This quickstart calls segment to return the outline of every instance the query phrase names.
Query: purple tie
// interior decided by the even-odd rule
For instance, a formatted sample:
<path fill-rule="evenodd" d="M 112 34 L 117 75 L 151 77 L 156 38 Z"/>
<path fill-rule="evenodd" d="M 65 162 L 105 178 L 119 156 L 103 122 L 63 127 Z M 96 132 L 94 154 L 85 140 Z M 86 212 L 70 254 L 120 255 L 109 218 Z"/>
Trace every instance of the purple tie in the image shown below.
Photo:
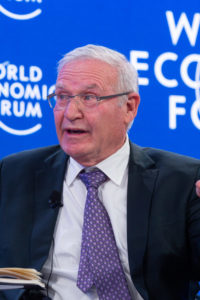
<path fill-rule="evenodd" d="M 100 300 L 131 300 L 130 294 L 119 256 L 112 227 L 107 211 L 99 199 L 98 194 L 98 187 L 107 180 L 107 176 L 100 170 L 96 169 L 91 172 L 80 173 L 79 177 L 86 186 L 88 192 L 85 206 L 82 236 L 81 254 L 77 282 L 77 286 L 85 293 L 94 285 L 96 288 Z"/>

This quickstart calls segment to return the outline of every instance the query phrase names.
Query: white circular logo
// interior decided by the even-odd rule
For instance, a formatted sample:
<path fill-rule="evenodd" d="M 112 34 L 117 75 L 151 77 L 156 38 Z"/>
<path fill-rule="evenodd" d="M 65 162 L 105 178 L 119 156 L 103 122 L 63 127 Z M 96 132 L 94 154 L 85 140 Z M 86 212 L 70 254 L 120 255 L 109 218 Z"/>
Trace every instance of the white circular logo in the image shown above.
<path fill-rule="evenodd" d="M 2 5 L 0 5 L 0 12 L 4 14 L 6 16 L 15 20 L 27 20 L 32 19 L 40 15 L 42 12 L 41 8 L 37 8 L 31 11 L 32 12 L 24 13 L 17 13 L 12 10 L 12 11 L 8 8 L 6 7 L 10 5 L 9 4 L 8 2 L 6 6 L 6 4 Z M 21 2 L 22 5 L 24 1 L 27 7 L 28 4 L 34 4 L 31 2 L 35 2 L 33 3 L 38 5 L 37 6 L 42 3 L 42 0 L 12 0 L 16 2 Z M 18 6 L 20 6 L 20 3 L 18 3 Z"/>

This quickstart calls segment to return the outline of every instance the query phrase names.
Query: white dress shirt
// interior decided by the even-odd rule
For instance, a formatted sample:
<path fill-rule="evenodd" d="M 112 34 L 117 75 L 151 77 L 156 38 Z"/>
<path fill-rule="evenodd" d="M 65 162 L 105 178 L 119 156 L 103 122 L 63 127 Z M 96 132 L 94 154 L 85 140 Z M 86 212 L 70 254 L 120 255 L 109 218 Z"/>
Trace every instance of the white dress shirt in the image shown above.
<path fill-rule="evenodd" d="M 48 288 L 49 296 L 54 300 L 63 300 L 67 299 L 74 300 L 97 300 L 98 296 L 95 288 L 93 288 L 86 294 L 81 291 L 76 285 L 80 256 L 82 236 L 82 230 L 84 210 L 87 192 L 85 185 L 77 176 L 84 167 L 70 157 L 63 186 L 63 207 L 60 209 L 54 233 L 54 242 L 50 250 L 49 257 L 41 270 L 47 282 L 52 268 L 52 273 L 49 280 Z M 128 164 L 130 148 L 127 137 L 125 144 L 115 153 L 95 166 L 102 170 L 110 180 L 103 184 L 98 190 L 100 199 L 103 203 L 109 215 L 112 225 L 121 261 L 133 300 L 143 300 L 135 288 L 131 279 L 128 261 L 127 240 L 127 194 L 128 172 Z"/>

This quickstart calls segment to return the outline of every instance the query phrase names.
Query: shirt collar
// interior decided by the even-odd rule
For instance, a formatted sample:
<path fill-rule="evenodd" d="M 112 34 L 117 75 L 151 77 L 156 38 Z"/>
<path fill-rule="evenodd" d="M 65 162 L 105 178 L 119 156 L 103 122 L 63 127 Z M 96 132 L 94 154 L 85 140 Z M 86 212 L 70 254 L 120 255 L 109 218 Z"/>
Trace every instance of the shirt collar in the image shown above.
<path fill-rule="evenodd" d="M 99 163 L 95 166 L 93 166 L 98 168 L 107 175 L 109 179 L 113 181 L 116 185 L 120 185 L 122 181 L 124 174 L 128 164 L 130 149 L 129 140 L 127 135 L 124 145 L 116 152 L 104 160 Z M 80 164 L 71 157 L 70 157 L 67 170 L 66 177 L 65 179 L 68 186 L 71 185 L 81 170 L 85 169 L 85 167 Z"/>

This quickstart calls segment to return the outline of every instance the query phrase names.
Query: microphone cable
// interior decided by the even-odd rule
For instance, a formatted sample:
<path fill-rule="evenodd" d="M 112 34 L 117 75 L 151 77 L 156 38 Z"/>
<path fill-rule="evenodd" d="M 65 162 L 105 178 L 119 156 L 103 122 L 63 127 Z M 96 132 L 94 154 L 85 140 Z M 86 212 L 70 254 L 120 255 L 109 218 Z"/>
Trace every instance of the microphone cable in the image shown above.
<path fill-rule="evenodd" d="M 46 285 L 47 297 L 49 297 L 49 283 L 52 275 L 53 269 L 53 256 L 55 243 L 54 238 L 53 236 L 52 242 L 51 261 L 50 271 L 47 281 Z"/>

